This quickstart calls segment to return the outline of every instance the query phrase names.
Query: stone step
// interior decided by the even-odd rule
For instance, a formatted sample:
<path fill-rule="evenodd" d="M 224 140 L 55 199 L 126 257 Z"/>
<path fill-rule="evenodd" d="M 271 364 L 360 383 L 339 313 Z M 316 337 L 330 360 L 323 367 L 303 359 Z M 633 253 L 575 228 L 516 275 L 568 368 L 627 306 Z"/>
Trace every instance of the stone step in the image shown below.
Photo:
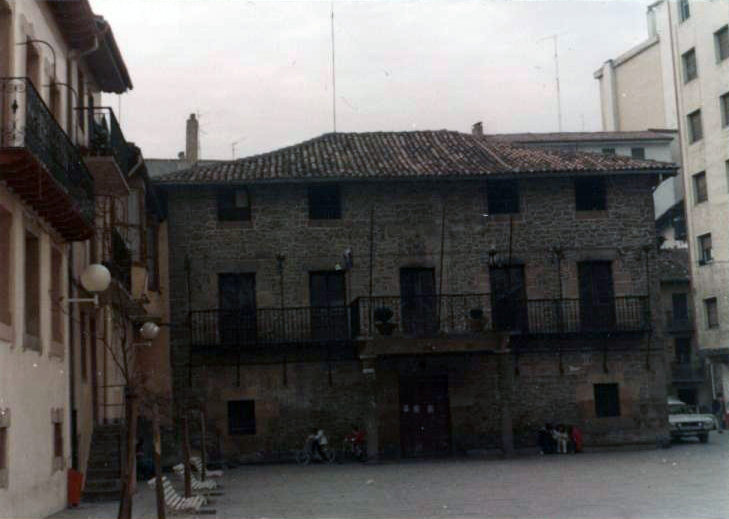
<path fill-rule="evenodd" d="M 121 471 L 119 467 L 107 466 L 105 467 L 89 467 L 85 476 L 87 481 L 102 479 L 117 479 L 120 477 Z"/>
<path fill-rule="evenodd" d="M 120 489 L 113 489 L 115 490 L 93 491 L 84 491 L 82 498 L 83 502 L 96 502 L 111 501 L 115 501 L 119 500 L 120 496 Z"/>
<path fill-rule="evenodd" d="M 92 492 L 101 491 L 120 490 L 120 482 L 119 478 L 113 479 L 95 479 L 87 481 L 85 487 L 85 491 Z"/>

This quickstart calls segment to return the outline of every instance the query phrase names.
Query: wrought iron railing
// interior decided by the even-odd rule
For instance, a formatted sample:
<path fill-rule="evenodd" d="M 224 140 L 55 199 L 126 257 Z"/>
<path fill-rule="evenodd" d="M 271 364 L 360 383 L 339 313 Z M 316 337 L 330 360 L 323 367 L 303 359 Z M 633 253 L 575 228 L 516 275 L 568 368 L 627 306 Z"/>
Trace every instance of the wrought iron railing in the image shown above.
<path fill-rule="evenodd" d="M 692 362 L 674 362 L 671 364 L 672 382 L 700 382 L 706 379 L 707 364 L 702 360 L 697 360 Z"/>
<path fill-rule="evenodd" d="M 641 296 L 616 297 L 600 303 L 580 304 L 580 299 L 538 299 L 532 300 L 500 299 L 488 294 L 445 294 L 405 298 L 394 296 L 361 297 L 352 303 L 352 318 L 353 328 L 359 337 L 372 337 L 381 333 L 377 324 L 377 308 L 388 307 L 393 314 L 390 321 L 402 336 L 424 337 L 443 335 L 467 335 L 490 330 L 512 331 L 533 334 L 638 332 L 650 330 L 651 320 L 647 297 Z"/>
<path fill-rule="evenodd" d="M 113 278 L 117 280 L 128 292 L 131 292 L 131 288 L 132 274 L 131 270 L 132 264 L 132 255 L 123 238 L 117 229 L 112 229 L 111 236 L 111 256 L 108 260 L 103 262 L 110 272 Z"/>
<path fill-rule="evenodd" d="M 28 78 L 7 78 L 0 78 L 0 148 L 25 148 L 38 158 L 45 166 L 57 183 L 64 188 L 78 205 L 79 211 L 85 220 L 92 224 L 94 217 L 94 185 L 93 178 L 87 169 L 78 150 L 58 123 Z"/>
<path fill-rule="evenodd" d="M 103 156 L 112 156 L 125 176 L 129 173 L 134 164 L 135 158 L 135 153 L 125 138 L 113 111 L 110 107 L 84 107 L 79 109 L 89 114 L 90 131 L 88 153 L 92 155 Z"/>
<path fill-rule="evenodd" d="M 216 309 L 190 312 L 190 321 L 191 345 L 205 347 L 218 346 L 237 349 L 252 346 L 283 344 L 295 342 L 319 342 L 348 340 L 352 338 L 350 307 L 346 306 L 318 307 L 266 308 Z"/>

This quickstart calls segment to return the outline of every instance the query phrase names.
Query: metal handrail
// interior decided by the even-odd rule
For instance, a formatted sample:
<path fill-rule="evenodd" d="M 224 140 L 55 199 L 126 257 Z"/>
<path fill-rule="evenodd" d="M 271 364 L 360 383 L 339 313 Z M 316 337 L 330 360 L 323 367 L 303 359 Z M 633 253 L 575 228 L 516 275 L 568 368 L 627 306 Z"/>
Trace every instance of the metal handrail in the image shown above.
<path fill-rule="evenodd" d="M 90 133 L 88 150 L 92 155 L 113 156 L 122 172 L 126 176 L 134 165 L 134 154 L 128 142 L 125 138 L 117 119 L 111 107 L 76 107 L 81 111 L 89 114 Z"/>

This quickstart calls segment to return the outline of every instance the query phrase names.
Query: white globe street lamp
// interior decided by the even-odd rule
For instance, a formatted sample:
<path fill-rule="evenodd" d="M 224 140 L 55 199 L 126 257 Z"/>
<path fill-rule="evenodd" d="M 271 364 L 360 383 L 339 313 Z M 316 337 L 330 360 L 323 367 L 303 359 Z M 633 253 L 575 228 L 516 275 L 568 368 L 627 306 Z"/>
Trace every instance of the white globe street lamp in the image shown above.
<path fill-rule="evenodd" d="M 160 330 L 159 326 L 152 322 L 145 322 L 140 329 L 140 333 L 143 338 L 148 341 L 154 340 L 157 336 Z"/>
<path fill-rule="evenodd" d="M 103 264 L 90 264 L 83 272 L 80 277 L 81 284 L 86 291 L 94 294 L 93 298 L 69 298 L 67 302 L 72 303 L 92 302 L 98 307 L 98 294 L 107 290 L 111 282 L 111 275 L 108 269 Z"/>

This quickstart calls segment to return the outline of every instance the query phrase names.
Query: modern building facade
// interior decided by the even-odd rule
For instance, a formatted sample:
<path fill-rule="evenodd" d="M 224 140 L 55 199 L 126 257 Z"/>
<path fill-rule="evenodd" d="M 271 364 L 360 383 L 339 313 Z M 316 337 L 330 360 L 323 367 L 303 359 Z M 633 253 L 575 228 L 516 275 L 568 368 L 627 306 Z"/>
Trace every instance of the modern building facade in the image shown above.
<path fill-rule="evenodd" d="M 263 155 L 171 173 L 156 180 L 168 207 L 170 261 L 173 377 L 176 403 L 187 406 L 207 405 L 210 431 L 217 435 L 222 456 L 261 457 L 291 454 L 314 427 L 323 427 L 336 445 L 354 424 L 367 427 L 372 455 L 414 456 L 533 444 L 544 421 L 579 425 L 589 445 L 654 441 L 666 431 L 665 341 L 661 316 L 651 193 L 660 175 L 675 174 L 675 166 L 614 155 L 606 156 L 516 147 L 453 131 L 326 135 Z"/>
<path fill-rule="evenodd" d="M 729 67 L 729 7 L 724 1 L 657 1 L 647 8 L 649 39 L 614 60 L 609 60 L 594 75 L 600 82 L 604 130 L 632 130 L 655 126 L 675 128 L 679 131 L 684 190 L 686 197 L 687 234 L 699 348 L 711 359 L 712 396 L 722 394 L 725 402 L 729 391 L 729 235 L 725 224 L 729 215 Z"/>

